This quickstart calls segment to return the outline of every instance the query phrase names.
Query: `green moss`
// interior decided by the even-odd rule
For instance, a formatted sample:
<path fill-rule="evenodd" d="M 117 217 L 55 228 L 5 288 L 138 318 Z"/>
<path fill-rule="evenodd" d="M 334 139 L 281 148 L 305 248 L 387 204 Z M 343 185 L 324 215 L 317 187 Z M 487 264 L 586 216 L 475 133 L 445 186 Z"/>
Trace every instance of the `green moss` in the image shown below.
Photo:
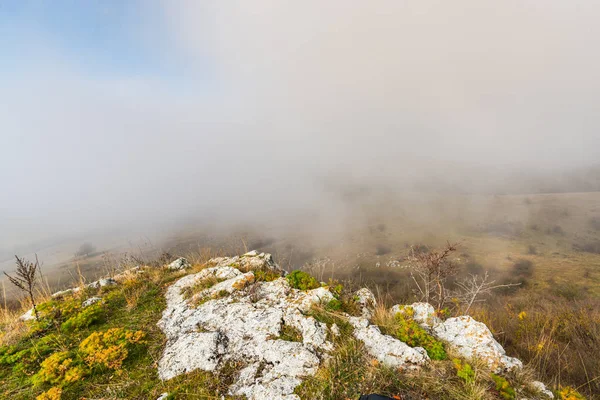
<path fill-rule="evenodd" d="M 79 312 L 65 321 L 61 326 L 61 329 L 66 332 L 77 330 L 88 327 L 93 324 L 99 322 L 103 318 L 104 314 L 104 309 L 100 303 L 95 303 L 83 309 Z"/>
<path fill-rule="evenodd" d="M 286 278 L 291 287 L 296 289 L 303 290 L 308 290 L 315 289 L 320 287 L 320 283 L 313 277 L 309 274 L 303 271 L 295 270 L 286 276 Z"/>

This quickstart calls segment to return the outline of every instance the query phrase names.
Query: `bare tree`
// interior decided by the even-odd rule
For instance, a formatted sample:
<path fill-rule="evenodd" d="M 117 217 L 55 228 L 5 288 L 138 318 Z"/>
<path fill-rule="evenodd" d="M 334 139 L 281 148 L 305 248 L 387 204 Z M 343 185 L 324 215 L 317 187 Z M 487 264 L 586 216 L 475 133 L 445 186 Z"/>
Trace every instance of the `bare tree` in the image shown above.
<path fill-rule="evenodd" d="M 34 290 L 36 286 L 36 273 L 40 264 L 36 254 L 35 264 L 15 255 L 17 265 L 16 276 L 13 277 L 4 272 L 10 282 L 18 288 L 27 293 L 31 302 L 36 320 L 39 320 L 39 318 L 34 295 Z"/>
<path fill-rule="evenodd" d="M 411 276 L 415 284 L 422 301 L 433 303 L 440 310 L 446 301 L 448 295 L 448 291 L 445 286 L 446 280 L 450 277 L 456 275 L 458 271 L 456 264 L 449 259 L 452 252 L 456 251 L 456 245 L 448 242 L 446 246 L 440 251 L 433 250 L 428 252 L 418 252 L 412 249 L 408 259 L 409 265 L 411 269 Z"/>
<path fill-rule="evenodd" d="M 487 270 L 483 277 L 472 274 L 463 280 L 455 283 L 458 289 L 454 292 L 452 297 L 457 299 L 460 304 L 464 304 L 466 307 L 460 312 L 466 314 L 474 303 L 485 301 L 482 299 L 478 299 L 478 297 L 488 294 L 495 289 L 506 287 L 518 286 L 521 283 L 501 284 L 496 286 L 495 281 L 488 281 L 489 276 Z"/>

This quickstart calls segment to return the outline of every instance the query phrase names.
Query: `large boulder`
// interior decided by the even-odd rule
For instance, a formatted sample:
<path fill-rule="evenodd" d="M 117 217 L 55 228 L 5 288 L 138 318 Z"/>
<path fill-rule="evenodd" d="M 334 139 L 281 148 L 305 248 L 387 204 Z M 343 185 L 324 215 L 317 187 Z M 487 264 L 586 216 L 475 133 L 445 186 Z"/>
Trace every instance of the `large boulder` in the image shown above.
<path fill-rule="evenodd" d="M 450 318 L 443 322 L 435 325 L 432 331 L 435 336 L 446 343 L 450 349 L 457 353 L 458 355 L 467 359 L 476 359 L 483 360 L 490 368 L 496 372 L 508 371 L 522 368 L 522 362 L 515 358 L 506 356 L 505 350 L 493 337 L 491 332 L 486 325 L 473 319 L 471 316 L 462 316 L 454 318 Z"/>

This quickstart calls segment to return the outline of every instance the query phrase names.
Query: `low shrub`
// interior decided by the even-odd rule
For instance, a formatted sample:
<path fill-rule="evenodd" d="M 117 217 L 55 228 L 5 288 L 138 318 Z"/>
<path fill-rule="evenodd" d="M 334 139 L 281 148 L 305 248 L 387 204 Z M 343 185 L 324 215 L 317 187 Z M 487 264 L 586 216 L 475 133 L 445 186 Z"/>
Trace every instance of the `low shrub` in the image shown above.
<path fill-rule="evenodd" d="M 123 328 L 112 328 L 103 332 L 95 332 L 90 335 L 80 343 L 79 348 L 89 368 L 102 367 L 115 370 L 119 370 L 129 353 L 129 348 L 133 345 L 141 343 L 145 333 L 141 331 L 134 332 Z"/>
<path fill-rule="evenodd" d="M 516 276 L 525 277 L 531 277 L 533 274 L 533 269 L 534 265 L 532 261 L 525 259 L 519 259 L 514 263 L 512 267 L 512 271 Z"/>
<path fill-rule="evenodd" d="M 459 359 L 456 358 L 452 360 L 454 366 L 456 370 L 456 375 L 460 378 L 466 383 L 469 384 L 474 382 L 476 377 L 473 369 L 470 364 Z"/>
<path fill-rule="evenodd" d="M 58 387 L 52 387 L 52 388 L 36 397 L 36 400 L 60 400 L 62 395 L 62 389 Z"/>
<path fill-rule="evenodd" d="M 52 354 L 41 363 L 41 367 L 37 374 L 32 377 L 32 382 L 37 385 L 44 383 L 48 383 L 62 387 L 68 384 L 73 383 L 83 378 L 85 372 L 83 368 L 74 361 L 69 352 L 64 351 Z"/>
<path fill-rule="evenodd" d="M 508 400 L 512 400 L 516 398 L 515 390 L 511 387 L 509 382 L 504 378 L 498 375 L 492 373 L 491 376 L 492 380 L 495 382 L 496 388 L 500 396 L 504 399 Z"/>
<path fill-rule="evenodd" d="M 569 386 L 565 386 L 567 387 L 562 387 L 558 394 L 560 400 L 585 400 L 585 397 L 582 395 L 575 389 Z"/>
<path fill-rule="evenodd" d="M 414 310 L 410 307 L 405 307 L 403 312 L 398 312 L 394 317 L 394 322 L 392 326 L 382 327 L 386 334 L 390 334 L 400 340 L 412 347 L 422 347 L 426 350 L 429 357 L 434 360 L 443 360 L 447 358 L 443 343 L 436 339 L 432 336 L 416 322 L 413 320 Z"/>
<path fill-rule="evenodd" d="M 315 289 L 320 287 L 320 283 L 313 277 L 309 274 L 303 271 L 295 270 L 286 276 L 286 278 L 291 287 L 296 289 L 303 290 L 308 290 Z"/>

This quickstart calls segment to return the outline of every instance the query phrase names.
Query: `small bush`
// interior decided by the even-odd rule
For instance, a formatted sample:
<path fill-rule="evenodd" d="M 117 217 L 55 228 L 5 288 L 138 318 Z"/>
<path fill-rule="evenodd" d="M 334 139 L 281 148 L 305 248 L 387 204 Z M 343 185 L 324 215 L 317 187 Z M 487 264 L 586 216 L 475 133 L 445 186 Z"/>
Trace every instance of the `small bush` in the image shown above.
<path fill-rule="evenodd" d="M 68 351 L 53 353 L 41 363 L 41 367 L 38 373 L 31 379 L 34 384 L 48 383 L 62 387 L 68 384 L 73 383 L 81 379 L 85 374 L 85 370 L 74 362 Z"/>
<path fill-rule="evenodd" d="M 443 360 L 448 357 L 444 349 L 443 343 L 439 341 L 425 331 L 418 323 L 413 320 L 414 310 L 410 307 L 405 307 L 403 312 L 398 312 L 394 317 L 394 324 L 390 327 L 382 327 L 383 330 L 412 347 L 422 347 L 426 350 L 429 357 L 434 360 Z"/>
<path fill-rule="evenodd" d="M 495 374 L 491 374 L 491 376 L 496 385 L 496 389 L 502 398 L 507 400 L 511 400 L 515 399 L 516 395 L 515 391 L 510 385 L 508 381 L 504 378 Z"/>
<path fill-rule="evenodd" d="M 123 362 L 127 357 L 129 353 L 128 349 L 135 344 L 141 343 L 144 336 L 143 331 L 138 331 L 134 332 L 123 328 L 112 328 L 104 332 L 95 332 L 82 341 L 79 348 L 88 366 L 92 368 L 97 367 L 103 367 L 115 370 L 119 370 Z"/>
<path fill-rule="evenodd" d="M 513 273 L 517 276 L 524 277 L 531 277 L 533 274 L 533 269 L 534 265 L 532 261 L 524 259 L 521 259 L 516 261 L 513 265 L 512 269 Z"/>
<path fill-rule="evenodd" d="M 469 384 L 475 382 L 475 372 L 472 368 L 470 364 L 467 363 L 455 358 L 453 360 L 453 364 L 456 370 L 457 376 L 462 379 L 465 383 Z"/>
<path fill-rule="evenodd" d="M 295 270 L 286 276 L 286 278 L 291 287 L 296 289 L 303 290 L 309 290 L 318 288 L 320 285 L 318 281 L 313 277 L 309 274 L 303 271 Z"/>
<path fill-rule="evenodd" d="M 575 389 L 569 386 L 567 386 L 560 389 L 559 394 L 559 399 L 562 400 L 585 400 L 585 397 L 582 395 Z"/>
<path fill-rule="evenodd" d="M 36 397 L 36 400 L 60 400 L 62 395 L 62 389 L 58 387 L 54 387 Z"/>

